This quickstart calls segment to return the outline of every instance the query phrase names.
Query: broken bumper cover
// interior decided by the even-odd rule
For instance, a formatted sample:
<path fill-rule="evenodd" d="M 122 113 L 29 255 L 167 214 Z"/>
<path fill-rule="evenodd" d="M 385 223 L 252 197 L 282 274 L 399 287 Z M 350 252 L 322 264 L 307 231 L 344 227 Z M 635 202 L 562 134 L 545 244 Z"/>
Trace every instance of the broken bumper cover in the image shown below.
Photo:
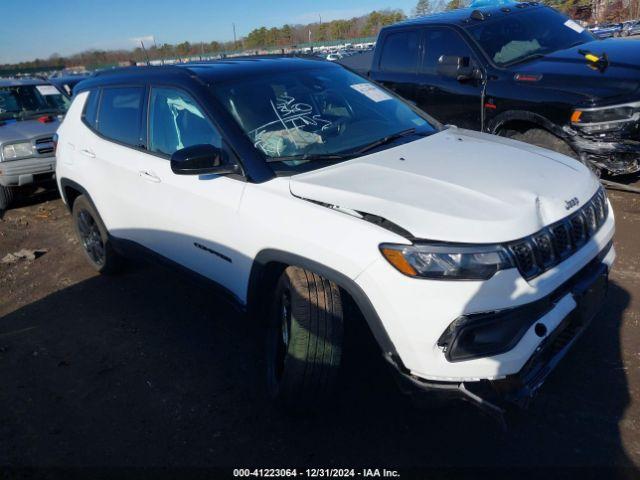
<path fill-rule="evenodd" d="M 435 397 L 460 399 L 472 402 L 487 413 L 503 421 L 502 416 L 509 405 L 526 406 L 543 384 L 546 379 L 566 354 L 600 309 L 606 296 L 608 285 L 608 265 L 602 261 L 611 249 L 610 245 L 570 280 L 551 295 L 553 301 L 558 301 L 570 294 L 575 301 L 577 306 L 553 331 L 548 334 L 519 372 L 498 380 L 489 380 L 450 382 L 431 381 L 419 378 L 406 369 L 399 358 L 391 356 L 384 357 L 393 368 L 399 387 L 404 393 L 412 395 L 420 404 L 423 398 L 426 402 Z"/>
<path fill-rule="evenodd" d="M 583 161 L 588 161 L 598 167 L 607 171 L 613 175 L 631 174 L 640 171 L 640 141 L 632 139 L 638 138 L 638 132 L 619 132 L 615 134 L 605 134 L 604 136 L 588 135 L 566 126 L 565 131 L 569 136 L 569 140 L 573 147 L 579 154 Z"/>

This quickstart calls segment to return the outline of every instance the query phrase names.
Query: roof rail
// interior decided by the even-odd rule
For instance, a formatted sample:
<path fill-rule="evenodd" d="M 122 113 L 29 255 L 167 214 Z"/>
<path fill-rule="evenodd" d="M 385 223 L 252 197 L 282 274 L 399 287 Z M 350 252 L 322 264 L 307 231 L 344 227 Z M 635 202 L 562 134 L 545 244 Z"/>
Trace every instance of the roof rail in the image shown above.
<path fill-rule="evenodd" d="M 168 65 L 148 66 L 134 66 L 122 67 L 104 70 L 94 73 L 93 77 L 100 77 L 118 74 L 144 74 L 146 73 L 163 71 L 164 72 L 168 71 L 176 73 L 180 72 L 182 73 L 186 73 L 186 69 L 173 65 Z"/>

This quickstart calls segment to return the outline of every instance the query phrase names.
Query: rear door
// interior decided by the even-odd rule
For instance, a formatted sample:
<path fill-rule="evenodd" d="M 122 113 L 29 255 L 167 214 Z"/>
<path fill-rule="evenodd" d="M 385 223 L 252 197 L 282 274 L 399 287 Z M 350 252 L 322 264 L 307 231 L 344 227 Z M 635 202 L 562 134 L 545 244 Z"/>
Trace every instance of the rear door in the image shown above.
<path fill-rule="evenodd" d="M 450 27 L 428 27 L 423 30 L 424 38 L 424 53 L 419 69 L 419 81 L 415 92 L 416 103 L 420 108 L 429 113 L 444 124 L 454 124 L 460 127 L 477 130 L 481 130 L 481 101 L 482 85 L 480 80 L 470 80 L 460 81 L 454 78 L 438 75 L 437 71 L 438 61 L 443 55 L 450 56 L 469 57 L 472 65 L 480 67 L 477 57 L 461 34 Z"/>
<path fill-rule="evenodd" d="M 418 67 L 421 55 L 421 32 L 416 27 L 394 31 L 386 35 L 382 43 L 380 55 L 375 60 L 379 63 L 373 66 L 375 80 L 410 101 L 415 101 L 416 85 L 418 81 Z"/>
<path fill-rule="evenodd" d="M 90 96 L 83 121 L 90 130 L 78 143 L 76 147 L 78 156 L 84 162 L 85 184 L 104 222 L 113 236 L 131 240 L 138 240 L 140 236 L 140 227 L 144 222 L 143 205 L 140 201 L 138 192 L 140 163 L 143 153 L 142 125 L 145 109 L 146 87 L 142 85 L 106 86 L 95 92 L 96 97 Z"/>

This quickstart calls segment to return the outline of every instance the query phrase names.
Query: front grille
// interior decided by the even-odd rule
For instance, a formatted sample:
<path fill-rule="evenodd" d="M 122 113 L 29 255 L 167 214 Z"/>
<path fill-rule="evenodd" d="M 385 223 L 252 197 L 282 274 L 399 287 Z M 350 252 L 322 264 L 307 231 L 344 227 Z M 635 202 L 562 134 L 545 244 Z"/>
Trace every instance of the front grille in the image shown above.
<path fill-rule="evenodd" d="M 608 217 L 608 206 L 604 189 L 600 188 L 598 192 L 580 209 L 570 216 L 528 237 L 508 245 L 517 266 L 523 277 L 529 280 L 552 268 L 582 247 L 599 229 Z"/>
<path fill-rule="evenodd" d="M 36 151 L 40 154 L 46 154 L 54 152 L 54 146 L 53 137 L 47 137 L 45 138 L 37 139 L 35 143 Z"/>

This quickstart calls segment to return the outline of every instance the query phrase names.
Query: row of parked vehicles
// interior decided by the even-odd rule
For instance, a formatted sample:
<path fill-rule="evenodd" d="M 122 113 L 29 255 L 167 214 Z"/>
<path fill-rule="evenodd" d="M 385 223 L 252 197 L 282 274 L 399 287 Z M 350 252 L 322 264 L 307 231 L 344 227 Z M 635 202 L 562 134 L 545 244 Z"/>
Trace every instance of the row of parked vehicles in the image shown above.
<path fill-rule="evenodd" d="M 596 37 L 600 39 L 616 37 L 626 37 L 640 34 L 640 20 L 629 20 L 629 21 L 617 23 L 608 23 L 591 26 L 588 28 Z"/>
<path fill-rule="evenodd" d="M 267 383 L 271 395 L 292 411 L 307 411 L 331 405 L 346 343 L 344 329 L 363 318 L 404 391 L 419 396 L 465 399 L 498 416 L 508 404 L 526 404 L 599 310 L 606 294 L 608 273 L 614 259 L 614 213 L 593 169 L 599 165 L 588 155 L 590 142 L 608 143 L 611 128 L 639 128 L 635 92 L 618 92 L 595 106 L 588 101 L 615 86 L 593 87 L 592 71 L 601 80 L 615 70 L 618 86 L 626 82 L 618 60 L 625 50 L 607 45 L 608 61 L 588 33 L 551 9 L 531 3 L 506 7 L 462 10 L 398 24 L 381 32 L 368 78 L 334 63 L 312 58 L 258 57 L 171 66 L 131 68 L 100 73 L 76 86 L 73 101 L 51 145 L 56 151 L 56 179 L 89 263 L 102 274 L 116 273 L 129 256 L 150 258 L 212 283 L 250 315 L 263 319 L 266 327 Z M 549 118 L 582 149 L 579 158 L 533 145 L 532 128 L 558 137 L 540 118 Z M 4 147 L 1 168 L 23 156 L 36 159 L 37 134 L 21 147 Z M 619 152 L 602 149 L 596 157 L 612 168 Z M 576 68 L 564 85 L 558 68 Z M 16 112 L 13 123 L 41 121 Z M 504 132 L 521 132 L 522 137 L 490 129 L 488 125 L 508 126 Z M 536 108 L 521 116 L 522 105 Z"/>
<path fill-rule="evenodd" d="M 374 47 L 373 45 L 367 46 L 359 49 L 342 49 L 331 52 L 325 55 L 324 53 L 317 53 L 317 56 L 324 58 L 329 61 L 338 61 L 349 57 L 361 55 L 373 51 Z"/>

